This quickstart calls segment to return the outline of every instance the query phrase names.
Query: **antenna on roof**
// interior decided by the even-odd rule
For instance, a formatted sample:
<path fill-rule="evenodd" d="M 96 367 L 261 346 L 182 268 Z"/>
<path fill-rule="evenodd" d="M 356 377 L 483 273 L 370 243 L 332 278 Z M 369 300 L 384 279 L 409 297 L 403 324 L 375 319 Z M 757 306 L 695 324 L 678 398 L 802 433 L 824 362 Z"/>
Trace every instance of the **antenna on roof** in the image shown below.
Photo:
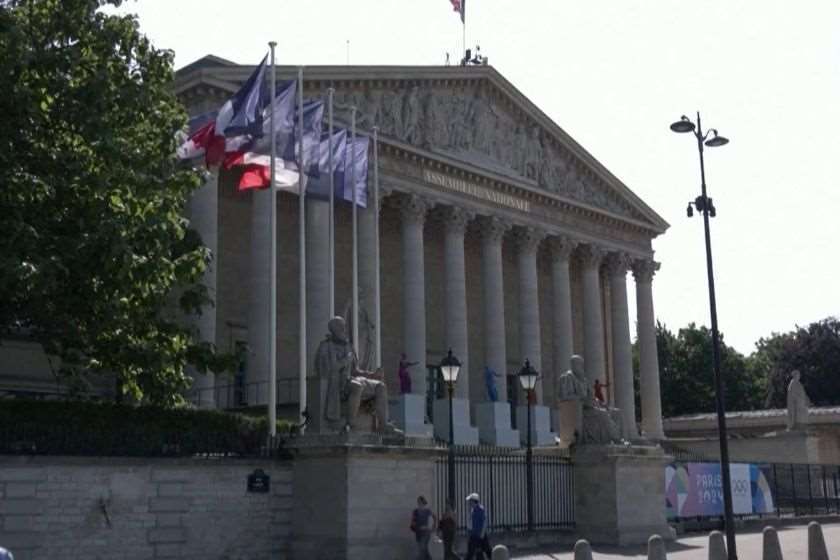
<path fill-rule="evenodd" d="M 346 65 L 349 65 L 350 61 L 350 41 L 348 38 L 346 41 Z"/>

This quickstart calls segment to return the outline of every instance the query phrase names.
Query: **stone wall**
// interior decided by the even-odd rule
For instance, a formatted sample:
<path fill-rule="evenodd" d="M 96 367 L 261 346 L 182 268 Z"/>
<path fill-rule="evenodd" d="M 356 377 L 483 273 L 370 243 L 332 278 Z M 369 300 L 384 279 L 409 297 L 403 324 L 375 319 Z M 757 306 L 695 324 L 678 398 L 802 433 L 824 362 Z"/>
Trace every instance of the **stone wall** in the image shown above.
<path fill-rule="evenodd" d="M 822 429 L 814 428 L 807 431 L 775 432 L 752 437 L 730 438 L 728 442 L 730 461 L 737 462 L 759 462 L 840 465 L 840 437 L 835 429 Z M 720 460 L 719 438 L 670 438 L 671 442 L 679 447 L 709 460 Z"/>
<path fill-rule="evenodd" d="M 41 559 L 149 559 L 153 558 L 250 559 L 276 558 L 288 550 L 291 521 L 293 471 L 290 464 L 265 460 L 212 460 L 51 457 L 0 457 L 0 545 L 10 549 L 18 560 Z M 262 494 L 246 492 L 246 477 L 258 467 L 270 475 L 270 492 Z"/>

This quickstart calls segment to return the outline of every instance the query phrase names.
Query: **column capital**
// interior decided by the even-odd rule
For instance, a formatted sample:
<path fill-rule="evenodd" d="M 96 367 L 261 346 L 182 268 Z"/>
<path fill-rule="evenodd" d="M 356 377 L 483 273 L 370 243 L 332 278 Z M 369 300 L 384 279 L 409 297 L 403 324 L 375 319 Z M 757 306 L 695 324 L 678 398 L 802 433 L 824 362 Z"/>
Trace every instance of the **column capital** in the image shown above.
<path fill-rule="evenodd" d="M 547 239 L 548 245 L 552 259 L 556 261 L 568 261 L 571 255 L 578 245 L 579 242 L 567 236 L 552 236 Z"/>
<path fill-rule="evenodd" d="M 461 207 L 453 206 L 440 206 L 436 212 L 437 217 L 444 225 L 447 233 L 456 233 L 462 235 L 464 234 L 469 223 L 475 217 L 474 213 Z"/>
<path fill-rule="evenodd" d="M 609 252 L 604 260 L 605 269 L 610 277 L 624 278 L 632 263 L 631 257 L 626 253 L 620 251 L 616 252 Z"/>
<path fill-rule="evenodd" d="M 513 235 L 520 252 L 529 253 L 535 253 L 539 247 L 539 243 L 546 237 L 546 232 L 538 228 L 526 226 L 520 226 L 514 229 Z"/>
<path fill-rule="evenodd" d="M 402 220 L 408 223 L 416 225 L 424 225 L 426 216 L 431 207 L 430 202 L 423 197 L 413 194 L 399 196 L 396 203 L 401 213 Z"/>
<path fill-rule="evenodd" d="M 632 264 L 633 275 L 637 283 L 651 283 L 654 275 L 660 268 L 660 263 L 650 259 L 636 259 Z"/>
<path fill-rule="evenodd" d="M 605 255 L 604 249 L 596 245 L 590 243 L 578 245 L 577 254 L 580 261 L 585 268 L 598 268 L 600 265 Z"/>
<path fill-rule="evenodd" d="M 490 217 L 486 216 L 480 216 L 478 220 L 479 231 L 482 237 L 482 240 L 494 242 L 500 242 L 506 232 L 510 230 L 512 226 L 510 223 L 495 216 Z"/>

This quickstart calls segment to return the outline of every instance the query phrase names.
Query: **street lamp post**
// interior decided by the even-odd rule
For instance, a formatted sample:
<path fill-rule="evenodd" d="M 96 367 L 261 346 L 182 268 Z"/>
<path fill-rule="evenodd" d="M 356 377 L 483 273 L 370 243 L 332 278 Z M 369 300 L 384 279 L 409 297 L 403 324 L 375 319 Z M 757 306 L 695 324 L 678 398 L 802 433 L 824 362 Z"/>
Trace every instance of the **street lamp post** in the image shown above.
<path fill-rule="evenodd" d="M 533 472 L 532 437 L 531 422 L 531 408 L 535 386 L 539 375 L 537 371 L 531 366 L 529 360 L 526 359 L 524 366 L 518 373 L 518 377 L 523 388 L 526 394 L 527 407 L 526 411 L 527 419 L 526 454 L 526 459 L 527 525 L 528 531 L 534 531 L 534 513 L 533 502 L 534 495 Z"/>
<path fill-rule="evenodd" d="M 718 328 L 709 219 L 717 215 L 712 199 L 707 196 L 704 163 L 704 146 L 717 147 L 727 144 L 730 140 L 719 135 L 717 129 L 711 129 L 704 134 L 702 129 L 700 115 L 698 111 L 696 125 L 687 117 L 683 115 L 680 120 L 670 125 L 671 130 L 678 133 L 692 133 L 696 137 L 699 154 L 701 178 L 701 195 L 687 205 L 687 217 L 693 217 L 693 208 L 702 213 L 704 225 L 707 273 L 711 320 L 713 351 L 713 360 L 718 426 L 720 446 L 720 457 L 724 505 L 725 526 L 728 556 L 728 560 L 737 560 L 737 554 L 734 527 L 728 445 L 725 412 L 724 389 L 720 364 L 720 340 Z"/>
<path fill-rule="evenodd" d="M 458 375 L 461 365 L 458 359 L 453 354 L 450 348 L 447 355 L 440 364 L 443 380 L 447 384 L 449 403 L 449 438 L 448 461 L 448 500 L 451 506 L 454 507 L 455 501 L 455 470 L 454 437 L 453 402 L 453 395 Z"/>

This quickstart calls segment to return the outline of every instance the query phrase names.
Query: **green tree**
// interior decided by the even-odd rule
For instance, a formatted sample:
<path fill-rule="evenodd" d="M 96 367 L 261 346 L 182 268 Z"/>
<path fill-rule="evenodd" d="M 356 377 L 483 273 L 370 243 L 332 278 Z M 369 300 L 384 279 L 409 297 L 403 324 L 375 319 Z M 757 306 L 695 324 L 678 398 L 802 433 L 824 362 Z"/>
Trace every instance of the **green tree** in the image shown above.
<path fill-rule="evenodd" d="M 698 327 L 693 323 L 679 330 L 676 335 L 658 322 L 656 332 L 660 377 L 663 416 L 668 417 L 686 414 L 715 412 L 715 393 L 711 331 L 705 326 Z M 724 343 L 721 335 L 721 369 L 724 381 L 726 405 L 727 410 L 752 410 L 760 407 L 763 403 L 765 392 L 762 377 L 749 367 L 747 358 Z"/>
<path fill-rule="evenodd" d="M 830 317 L 786 333 L 772 333 L 769 337 L 760 339 L 756 344 L 756 350 L 751 357 L 752 365 L 757 375 L 764 376 L 767 384 L 766 407 L 786 407 L 787 384 L 790 380 L 791 372 L 798 369 L 801 373 L 801 380 L 809 396 L 814 404 L 820 406 L 840 404 L 840 321 L 836 318 Z"/>
<path fill-rule="evenodd" d="M 105 14 L 103 6 L 118 6 L 122 0 L 0 0 L 0 143 L 0 337 L 23 332 L 60 359 L 60 373 L 73 379 L 93 375 L 115 375 L 121 391 L 145 402 L 174 405 L 190 382 L 184 368 L 191 362 L 201 370 L 226 368 L 230 361 L 208 344 L 200 344 L 177 317 L 200 312 L 200 306 L 208 302 L 207 292 L 198 282 L 211 256 L 183 217 L 187 198 L 200 184 L 198 173 L 176 166 L 174 134 L 186 121 L 184 110 L 168 89 L 172 79 L 173 53 L 156 49 L 139 31 L 134 17 Z"/>

